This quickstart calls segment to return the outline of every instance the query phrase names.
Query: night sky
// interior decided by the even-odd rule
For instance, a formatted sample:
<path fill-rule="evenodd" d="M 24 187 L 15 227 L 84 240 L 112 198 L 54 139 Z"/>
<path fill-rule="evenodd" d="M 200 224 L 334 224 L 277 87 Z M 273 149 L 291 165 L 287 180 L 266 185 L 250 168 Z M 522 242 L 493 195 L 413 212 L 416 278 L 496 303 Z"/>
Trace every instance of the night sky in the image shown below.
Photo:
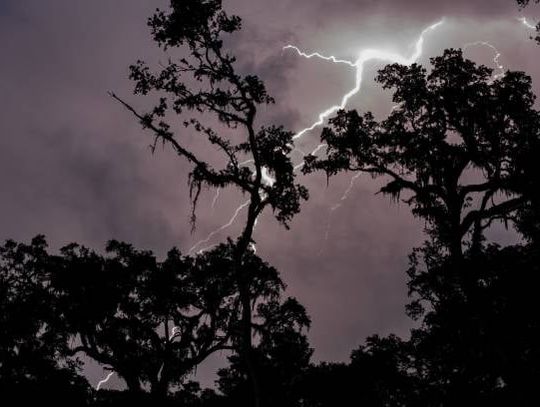
<path fill-rule="evenodd" d="M 166 149 L 149 152 L 150 134 L 141 130 L 137 122 L 106 94 L 110 89 L 143 109 L 149 102 L 131 95 L 132 85 L 128 79 L 128 66 L 139 58 L 155 64 L 165 57 L 151 41 L 145 18 L 167 1 L 133 0 L 0 0 L 0 186 L 0 239 L 27 240 L 39 233 L 45 234 L 54 250 L 74 240 L 101 251 L 111 237 L 133 243 L 136 247 L 154 250 L 161 256 L 174 245 L 185 251 L 229 220 L 242 198 L 233 191 L 224 191 L 212 208 L 215 191 L 206 191 L 198 209 L 197 230 L 192 234 L 189 226 L 188 165 Z M 261 123 L 282 124 L 295 132 L 313 123 L 320 112 L 337 103 L 354 84 L 354 69 L 314 59 L 307 60 L 281 48 L 290 43 L 304 50 L 354 60 L 362 48 L 379 48 L 409 55 L 421 30 L 445 17 L 445 24 L 426 36 L 424 53 L 418 62 L 425 64 L 448 47 L 458 48 L 477 41 L 487 41 L 501 51 L 500 62 L 505 68 L 525 71 L 532 76 L 535 93 L 540 92 L 540 48 L 528 38 L 531 33 L 518 19 L 521 15 L 513 0 L 401 0 L 224 0 L 225 9 L 244 18 L 244 30 L 228 42 L 238 57 L 238 69 L 261 76 L 278 103 L 262 112 Z M 365 176 L 359 177 L 346 200 L 341 199 L 352 177 L 344 173 L 327 183 L 324 174 L 302 177 L 312 196 L 287 232 L 267 212 L 255 232 L 259 254 L 280 270 L 288 287 L 287 294 L 295 296 L 305 305 L 313 320 L 310 336 L 317 360 L 343 360 L 369 335 L 395 333 L 406 336 L 412 322 L 405 316 L 407 254 L 422 242 L 423 224 L 412 218 L 406 205 L 393 203 L 376 193 L 378 183 Z M 368 63 L 362 90 L 347 106 L 383 117 L 391 108 L 390 96 L 372 81 L 382 63 Z M 467 57 L 493 67 L 494 50 L 478 45 L 466 48 Z M 320 127 L 302 138 L 298 147 L 307 150 L 318 143 Z M 237 235 L 243 218 L 241 213 L 238 222 L 209 242 L 215 243 Z M 510 241 L 513 234 L 501 228 L 492 232 L 496 240 Z M 532 6 L 524 14 L 534 22 L 540 11 Z"/>

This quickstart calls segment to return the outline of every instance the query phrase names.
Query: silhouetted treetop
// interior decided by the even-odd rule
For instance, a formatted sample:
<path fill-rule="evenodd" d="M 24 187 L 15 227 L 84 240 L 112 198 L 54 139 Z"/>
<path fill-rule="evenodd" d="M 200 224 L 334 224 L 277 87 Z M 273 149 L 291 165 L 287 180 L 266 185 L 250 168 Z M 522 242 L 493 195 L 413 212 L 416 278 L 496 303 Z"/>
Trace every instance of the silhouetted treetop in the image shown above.
<path fill-rule="evenodd" d="M 154 39 L 162 48 L 178 47 L 187 51 L 184 56 L 173 60 L 171 56 L 158 72 L 153 72 L 146 63 L 139 61 L 131 67 L 131 79 L 135 81 L 135 94 L 146 95 L 153 92 L 159 95 L 159 102 L 151 112 L 140 114 L 125 102 L 113 95 L 138 117 L 143 126 L 153 131 L 155 136 L 154 144 L 159 141 L 170 145 L 176 152 L 194 165 L 190 178 L 193 199 L 196 204 L 202 185 L 218 188 L 232 185 L 239 187 L 242 192 L 250 194 L 254 202 L 253 211 L 258 213 L 269 204 L 275 212 L 277 219 L 285 225 L 300 210 L 300 201 L 307 198 L 307 190 L 294 182 L 294 171 L 290 156 L 293 133 L 278 126 L 256 128 L 255 121 L 259 105 L 275 103 L 268 94 L 265 85 L 256 75 L 239 75 L 234 65 L 236 58 L 223 48 L 223 36 L 240 30 L 240 17 L 230 16 L 221 8 L 221 0 L 172 0 L 169 12 L 158 10 L 149 21 Z M 226 163 L 223 169 L 214 168 L 206 157 L 198 155 L 182 142 L 181 137 L 166 120 L 168 113 L 183 114 L 184 131 L 191 130 L 202 135 L 221 152 Z M 217 129 L 213 117 L 230 130 Z M 230 134 L 231 130 L 236 131 L 234 138 Z"/>
<path fill-rule="evenodd" d="M 171 5 L 172 11 L 168 14 L 162 11 L 158 11 L 154 16 L 150 18 L 150 24 L 154 38 L 159 44 L 166 47 L 182 45 L 185 41 L 190 45 L 199 42 L 212 41 L 217 48 L 221 48 L 220 33 L 231 33 L 240 29 L 241 21 L 238 16 L 228 16 L 222 9 L 222 2 L 218 0 L 186 1 L 172 0 Z"/>
<path fill-rule="evenodd" d="M 479 244 L 483 230 L 495 219 L 506 219 L 528 201 L 518 186 L 526 173 L 519 156 L 537 149 L 540 132 L 540 116 L 533 106 L 535 97 L 531 89 L 531 78 L 520 72 L 508 72 L 500 77 L 493 77 L 492 70 L 463 58 L 461 50 L 446 50 L 442 56 L 431 59 L 432 69 L 428 74 L 426 69 L 416 64 L 409 66 L 391 64 L 380 71 L 376 79 L 384 88 L 393 90 L 394 107 L 387 119 L 377 121 L 371 113 L 361 115 L 354 111 L 340 111 L 323 131 L 321 138 L 327 145 L 327 156 L 323 158 L 307 156 L 305 171 L 322 169 L 330 176 L 340 171 L 360 171 L 390 179 L 380 191 L 397 199 L 404 194 L 415 215 L 427 220 L 431 229 L 445 245 L 456 253 L 460 253 L 462 239 L 468 232 L 473 232 L 473 243 Z"/>
<path fill-rule="evenodd" d="M 56 403 L 60 393 L 65 403 L 84 406 L 90 393 L 90 389 L 86 378 L 80 374 L 82 366 L 75 360 L 69 358 L 68 332 L 65 328 L 64 310 L 59 308 L 51 284 L 51 278 L 59 265 L 56 258 L 49 256 L 46 242 L 43 236 L 36 236 L 30 244 L 18 243 L 10 240 L 0 247 L 0 391 L 5 400 L 15 400 L 25 406 L 38 400 L 42 403 Z"/>
<path fill-rule="evenodd" d="M 163 262 L 158 262 L 152 252 L 135 250 L 130 244 L 112 241 L 107 246 L 107 256 L 102 256 L 83 247 L 74 244 L 62 249 L 61 266 L 55 273 L 53 281 L 69 331 L 81 343 L 70 350 L 72 354 L 83 352 L 123 378 L 131 391 L 142 391 L 143 387 L 149 386 L 153 394 L 165 397 L 172 388 L 182 386 L 187 374 L 217 350 L 236 350 L 240 339 L 240 304 L 233 259 L 234 246 L 230 244 L 219 245 L 214 249 L 194 257 L 184 257 L 174 248 Z M 279 301 L 283 285 L 276 270 L 251 253 L 245 259 L 243 267 L 249 268 L 252 278 L 248 283 L 253 306 L 268 307 Z M 262 321 L 267 317 L 264 313 L 259 313 Z"/>

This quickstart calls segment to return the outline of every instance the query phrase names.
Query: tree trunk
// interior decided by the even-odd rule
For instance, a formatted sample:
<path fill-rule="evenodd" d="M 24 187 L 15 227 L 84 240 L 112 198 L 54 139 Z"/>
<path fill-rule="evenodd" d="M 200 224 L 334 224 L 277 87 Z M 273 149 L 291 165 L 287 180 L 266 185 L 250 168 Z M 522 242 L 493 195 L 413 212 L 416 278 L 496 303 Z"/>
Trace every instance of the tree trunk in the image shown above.
<path fill-rule="evenodd" d="M 254 407 L 261 407 L 262 401 L 257 364 L 253 354 L 251 296 L 250 291 L 251 277 L 248 271 L 243 269 L 243 260 L 251 241 L 254 227 L 259 212 L 257 209 L 259 203 L 252 201 L 249 208 L 247 224 L 239 240 L 235 249 L 234 264 L 237 279 L 242 310 L 241 321 L 241 356 L 246 366 L 253 391 Z"/>
<path fill-rule="evenodd" d="M 139 393 L 142 391 L 139 379 L 134 375 L 128 374 L 120 374 L 120 375 L 124 380 L 125 381 L 129 391 L 133 393 Z"/>
<path fill-rule="evenodd" d="M 169 381 L 167 369 L 167 363 L 164 361 L 162 366 L 151 382 L 151 387 L 150 391 L 152 395 L 153 402 L 161 401 L 165 401 L 167 396 Z"/>

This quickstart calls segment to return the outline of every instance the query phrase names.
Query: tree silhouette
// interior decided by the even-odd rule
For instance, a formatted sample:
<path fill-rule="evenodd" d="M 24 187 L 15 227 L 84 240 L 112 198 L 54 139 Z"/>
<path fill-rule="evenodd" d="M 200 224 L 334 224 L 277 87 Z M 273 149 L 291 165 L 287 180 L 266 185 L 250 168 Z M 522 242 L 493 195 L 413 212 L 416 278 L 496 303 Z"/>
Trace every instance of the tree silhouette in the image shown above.
<path fill-rule="evenodd" d="M 462 258 L 464 242 L 478 249 L 483 239 L 483 231 L 496 220 L 507 220 L 530 201 L 519 189 L 525 171 L 518 156 L 527 151 L 533 151 L 540 134 L 539 114 L 533 107 L 535 97 L 531 90 L 531 79 L 521 72 L 509 72 L 497 79 L 492 79 L 492 70 L 464 59 L 461 50 L 448 50 L 440 57 L 430 59 L 434 69 L 429 73 L 419 65 L 404 66 L 396 64 L 387 66 L 379 72 L 377 80 L 386 89 L 394 89 L 393 100 L 396 105 L 388 118 L 378 123 L 370 112 L 362 116 L 355 111 L 341 111 L 323 131 L 321 139 L 327 146 L 327 156 L 322 159 L 312 156 L 307 157 L 305 171 L 323 169 L 330 176 L 340 171 L 359 171 L 390 179 L 380 191 L 397 199 L 406 194 L 404 201 L 412 207 L 413 214 L 426 220 L 428 232 L 434 240 L 434 246 L 446 250 L 455 259 Z"/>
<path fill-rule="evenodd" d="M 108 256 L 104 257 L 74 244 L 62 249 L 62 266 L 56 274 L 53 283 L 71 333 L 78 344 L 71 349 L 72 354 L 82 352 L 116 373 L 124 379 L 130 391 L 139 393 L 148 387 L 155 400 L 164 400 L 174 391 L 182 388 L 188 375 L 210 355 L 219 350 L 237 349 L 235 344 L 240 341 L 239 326 L 241 303 L 236 284 L 233 256 L 235 246 L 226 243 L 193 258 L 181 256 L 176 249 L 170 250 L 165 261 L 158 262 L 152 252 L 135 250 L 131 245 L 114 241 L 107 245 Z M 249 252 L 241 266 L 249 268 L 254 275 L 250 285 L 251 306 L 258 302 L 259 307 L 275 302 L 283 287 L 277 271 Z"/>
<path fill-rule="evenodd" d="M 337 405 L 398 406 L 408 406 L 417 405 L 415 396 L 417 392 L 416 378 L 406 370 L 411 364 L 411 353 L 408 343 L 393 335 L 383 338 L 376 335 L 367 339 L 365 344 L 352 352 L 350 363 L 322 363 L 311 366 L 300 382 L 300 392 L 305 406 L 329 407 Z"/>
<path fill-rule="evenodd" d="M 51 403 L 55 403 L 60 392 L 65 402 L 85 406 L 91 393 L 87 381 L 78 374 L 80 366 L 76 361 L 69 358 L 67 342 L 68 334 L 62 317 L 58 312 L 55 298 L 50 285 L 50 277 L 57 265 L 56 261 L 48 255 L 46 242 L 43 236 L 38 236 L 28 245 L 8 240 L 0 249 L 0 390 L 5 398 L 24 404 L 36 401 Z"/>
<path fill-rule="evenodd" d="M 154 71 L 141 61 L 130 68 L 136 95 L 157 96 L 157 104 L 144 114 L 112 92 L 111 96 L 129 110 L 153 136 L 152 148 L 162 142 L 193 166 L 189 178 L 194 228 L 197 203 L 203 188 L 236 187 L 246 198 L 247 215 L 240 237 L 189 257 L 172 248 L 162 262 L 151 251 L 139 250 L 126 243 L 110 240 L 103 255 L 75 243 L 62 248 L 59 254 L 49 254 L 44 236 L 35 237 L 30 244 L 7 241 L 0 249 L 0 392 L 24 405 L 37 402 L 100 406 L 125 405 L 179 405 L 193 407 L 265 406 L 318 407 L 341 405 L 395 406 L 538 405 L 537 383 L 540 379 L 540 322 L 537 290 L 540 280 L 540 113 L 535 109 L 530 77 L 519 71 L 493 77 L 492 70 L 465 59 L 460 50 L 446 50 L 442 56 L 431 59 L 431 71 L 418 65 L 389 65 L 380 71 L 376 81 L 393 91 L 394 108 L 387 118 L 379 121 L 370 113 L 340 111 L 320 136 L 328 149 L 325 157 L 307 156 L 304 172 L 322 170 L 330 177 L 342 171 L 354 171 L 385 179 L 381 192 L 409 204 L 414 215 L 425 221 L 428 239 L 410 254 L 407 314 L 417 322 L 409 338 L 371 336 L 352 353 L 350 363 L 314 363 L 306 334 L 311 322 L 303 306 L 295 298 L 282 298 L 285 287 L 277 271 L 255 254 L 253 236 L 257 219 L 268 207 L 286 228 L 308 193 L 296 180 L 290 156 L 294 135 L 280 127 L 259 127 L 257 113 L 260 107 L 274 102 L 257 76 L 240 74 L 224 45 L 241 26 L 240 18 L 224 13 L 219 0 L 171 0 L 169 11 L 158 11 L 148 20 L 154 39 L 161 48 L 181 54 Z M 93 391 L 82 374 L 81 356 L 92 359 L 125 380 L 127 391 Z M 218 372 L 217 389 L 203 389 L 190 378 L 197 367 L 213 353 L 225 351 L 230 364 Z M 488 241 L 487 230 L 498 220 L 515 227 L 519 243 L 504 248 Z M 199 134 L 222 157 L 200 154 L 183 140 L 181 131 Z M 177 133 L 174 123 L 179 120 L 184 127 Z M 531 1 L 517 0 L 522 8 Z"/>
<path fill-rule="evenodd" d="M 259 304 L 257 308 L 261 323 L 257 322 L 254 328 L 257 333 L 257 344 L 254 351 L 259 369 L 264 404 L 271 406 L 293 406 L 300 405 L 302 396 L 299 390 L 299 383 L 308 370 L 312 350 L 303 331 L 310 326 L 310 320 L 303 306 L 291 297 L 283 301 L 275 301 Z M 217 386 L 222 395 L 215 404 L 221 406 L 252 406 L 248 376 L 249 372 L 243 359 L 233 354 L 229 359 L 230 366 L 218 372 L 219 376 Z"/>
<path fill-rule="evenodd" d="M 419 378 L 422 398 L 417 405 L 432 405 L 455 406 L 470 403 L 485 405 L 537 405 L 540 400 L 535 384 L 540 377 L 538 342 L 540 335 L 540 320 L 537 315 L 538 298 L 535 292 L 539 277 L 538 249 L 530 245 L 504 247 L 490 245 L 480 253 L 467 253 L 459 270 L 444 258 L 419 273 L 417 268 L 411 275 L 410 290 L 428 305 L 420 328 L 413 330 L 410 342 L 414 360 L 409 369 Z"/>
<path fill-rule="evenodd" d="M 189 179 L 193 203 L 192 222 L 196 221 L 195 210 L 202 187 L 223 188 L 232 185 L 248 196 L 247 215 L 243 231 L 235 243 L 234 258 L 237 283 L 242 305 L 243 339 L 239 351 L 246 360 L 254 388 L 255 405 L 259 405 L 259 383 L 252 353 L 251 301 L 249 288 L 253 273 L 242 264 L 251 243 L 256 220 L 266 207 L 271 207 L 278 221 L 286 225 L 299 210 L 301 200 L 307 199 L 307 190 L 294 182 L 294 170 L 289 154 L 292 149 L 292 133 L 276 126 L 257 128 L 256 121 L 259 106 L 273 103 L 262 81 L 254 75 L 240 75 L 235 68 L 235 57 L 224 49 L 224 39 L 241 28 L 240 17 L 227 15 L 222 9 L 220 0 L 171 0 L 168 12 L 159 10 L 149 21 L 154 40 L 162 49 L 179 48 L 185 52 L 174 62 L 171 58 L 156 74 L 142 61 L 131 67 L 131 78 L 136 82 L 135 93 L 141 95 L 158 94 L 159 103 L 149 113 L 140 113 L 117 95 L 111 94 L 139 119 L 143 127 L 152 131 L 154 136 L 153 147 L 159 142 L 169 145 L 179 156 L 193 164 Z M 209 157 L 202 157 L 188 147 L 167 120 L 171 114 L 180 115 L 185 130 L 201 134 L 208 143 L 221 152 L 224 165 L 219 168 L 212 165 Z"/>
<path fill-rule="evenodd" d="M 134 249 L 131 245 L 116 241 L 108 242 L 105 256 L 76 244 L 71 244 L 61 249 L 59 255 L 48 254 L 46 240 L 39 235 L 28 245 L 8 241 L 0 250 L 0 286 L 3 336 L 1 341 L 0 386 L 6 394 L 26 394 L 21 400 L 41 399 L 55 401 L 60 390 L 76 404 L 113 405 L 117 403 L 169 403 L 196 404 L 211 396 L 213 392 L 201 392 L 200 387 L 189 379 L 194 370 L 210 355 L 218 351 L 236 351 L 242 340 L 241 312 L 242 306 L 237 286 L 234 259 L 235 246 L 230 242 L 193 257 L 182 256 L 177 249 L 170 250 L 164 262 L 157 261 L 153 253 Z M 276 383 L 285 394 L 291 387 L 287 385 L 308 364 L 311 353 L 303 331 L 310 323 L 304 309 L 294 298 L 282 299 L 284 285 L 275 269 L 248 250 L 242 264 L 254 275 L 250 283 L 250 306 L 253 311 L 254 340 L 258 343 L 254 351 L 265 382 L 265 400 L 269 401 Z M 109 391 L 93 393 L 80 373 L 78 355 L 89 357 L 124 379 L 128 392 Z M 245 360 L 232 353 L 232 361 L 230 387 L 251 393 Z M 251 406 L 251 399 L 240 398 Z"/>

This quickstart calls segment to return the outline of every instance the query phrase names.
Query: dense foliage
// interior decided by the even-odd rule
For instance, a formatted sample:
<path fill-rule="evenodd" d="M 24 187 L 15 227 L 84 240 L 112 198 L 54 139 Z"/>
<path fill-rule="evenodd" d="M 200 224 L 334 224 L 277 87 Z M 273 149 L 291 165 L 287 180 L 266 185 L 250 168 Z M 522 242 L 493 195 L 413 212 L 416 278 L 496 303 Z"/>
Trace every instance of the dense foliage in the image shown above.
<path fill-rule="evenodd" d="M 276 270 L 253 251 L 253 230 L 259 216 L 267 206 L 286 227 L 308 192 L 296 182 L 290 154 L 293 148 L 292 134 L 280 127 L 255 127 L 258 106 L 274 102 L 257 76 L 237 74 L 234 57 L 225 51 L 223 38 L 240 29 L 240 18 L 225 14 L 219 0 L 172 0 L 170 11 L 158 11 L 149 21 L 155 41 L 163 48 L 178 48 L 187 55 L 155 72 L 141 61 L 130 69 L 138 95 L 159 94 L 158 105 L 144 115 L 113 94 L 154 136 L 154 143 L 163 142 L 193 165 L 189 185 L 195 207 L 201 188 L 235 186 L 248 197 L 246 223 L 240 237 L 190 257 L 173 248 L 161 262 L 152 252 L 111 240 L 102 254 L 73 243 L 52 254 L 43 235 L 26 244 L 8 241 L 0 248 L 0 392 L 23 406 L 31 403 L 99 406 L 150 405 L 204 407 L 255 406 L 326 407 L 343 405 L 448 407 L 468 405 L 540 405 L 536 384 L 540 379 L 540 301 L 536 291 L 540 281 L 540 116 L 529 76 L 519 71 L 494 77 L 492 70 L 464 58 L 461 51 L 452 49 L 430 60 L 433 67 L 390 65 L 380 71 L 376 81 L 393 92 L 394 108 L 388 117 L 379 121 L 370 112 L 340 111 L 322 132 L 326 155 L 306 157 L 304 172 L 324 171 L 329 178 L 342 171 L 354 171 L 385 180 L 381 192 L 408 205 L 414 215 L 425 221 L 426 242 L 412 251 L 407 272 L 410 300 L 405 312 L 417 322 L 409 338 L 371 336 L 353 352 L 348 363 L 314 363 L 306 332 L 312 321 L 298 300 L 284 296 L 285 286 Z M 217 168 L 188 148 L 166 119 L 179 114 L 186 128 L 199 133 L 224 156 L 225 166 Z M 202 389 L 193 377 L 198 366 L 218 351 L 229 361 L 218 373 L 215 389 Z M 125 388 L 109 390 L 91 388 L 85 376 L 84 363 L 91 360 L 121 379 Z M 502 247 L 489 240 L 488 230 L 498 221 L 515 230 L 516 244 Z"/>

